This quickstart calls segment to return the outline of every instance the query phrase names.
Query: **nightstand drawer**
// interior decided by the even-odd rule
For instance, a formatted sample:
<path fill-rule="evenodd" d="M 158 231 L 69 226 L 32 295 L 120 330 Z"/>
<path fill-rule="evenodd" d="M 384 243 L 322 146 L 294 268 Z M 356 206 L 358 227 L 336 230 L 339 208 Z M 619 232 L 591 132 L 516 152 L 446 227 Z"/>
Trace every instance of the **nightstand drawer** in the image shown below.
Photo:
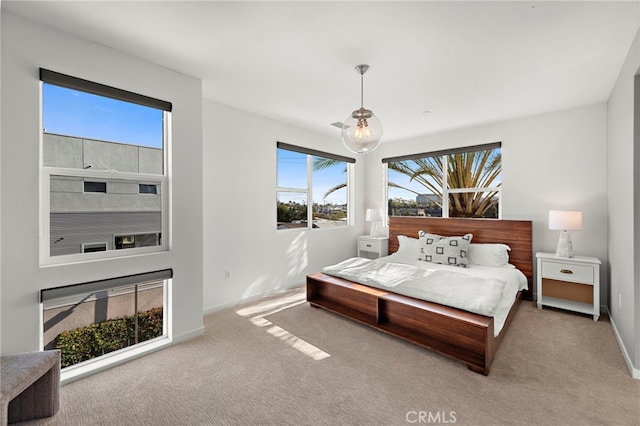
<path fill-rule="evenodd" d="M 538 273 L 537 280 L 537 306 L 540 310 L 544 306 L 548 306 L 592 315 L 594 321 L 598 321 L 600 314 L 600 260 L 594 257 L 582 256 L 577 256 L 573 258 L 560 258 L 552 253 L 536 253 Z"/>
<path fill-rule="evenodd" d="M 542 262 L 542 269 L 541 273 L 543 278 L 549 278 L 566 281 L 577 282 L 588 284 L 594 284 L 594 267 L 587 265 L 569 264 L 565 263 L 544 261 L 546 262 Z"/>
<path fill-rule="evenodd" d="M 357 242 L 357 256 L 362 257 L 373 259 L 379 258 L 388 255 L 388 237 L 379 237 L 363 236 L 359 236 Z"/>
<path fill-rule="evenodd" d="M 358 248 L 360 251 L 373 252 L 380 252 L 381 246 L 381 240 L 369 239 L 362 239 L 358 241 Z"/>

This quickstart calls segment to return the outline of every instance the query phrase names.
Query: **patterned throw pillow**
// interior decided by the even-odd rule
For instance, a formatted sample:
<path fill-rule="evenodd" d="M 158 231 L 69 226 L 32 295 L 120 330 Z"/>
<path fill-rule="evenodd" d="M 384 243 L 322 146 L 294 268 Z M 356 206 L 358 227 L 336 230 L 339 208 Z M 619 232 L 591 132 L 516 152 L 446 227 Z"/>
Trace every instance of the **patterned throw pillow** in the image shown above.
<path fill-rule="evenodd" d="M 473 235 L 469 233 L 462 236 L 445 237 L 434 234 L 429 234 L 419 230 L 419 238 L 421 245 L 419 259 L 429 262 L 462 267 L 466 267 L 469 263 L 468 256 L 469 246 L 471 242 Z"/>
<path fill-rule="evenodd" d="M 429 245 L 433 244 L 446 237 L 440 235 L 427 233 L 422 230 L 418 231 L 419 243 L 419 253 L 418 260 L 427 261 L 426 257 L 425 248 L 428 244 Z"/>

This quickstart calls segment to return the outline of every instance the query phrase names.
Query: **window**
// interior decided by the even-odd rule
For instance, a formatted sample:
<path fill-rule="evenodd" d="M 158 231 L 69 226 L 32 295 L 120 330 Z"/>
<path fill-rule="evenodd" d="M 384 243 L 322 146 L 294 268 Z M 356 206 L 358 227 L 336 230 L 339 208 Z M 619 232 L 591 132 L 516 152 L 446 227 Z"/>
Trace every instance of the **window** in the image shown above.
<path fill-rule="evenodd" d="M 152 339 L 167 336 L 166 311 L 167 285 L 173 275 L 171 269 L 153 272 L 61 287 L 41 290 L 42 318 L 42 349 L 61 349 L 62 368 L 67 368 Z"/>
<path fill-rule="evenodd" d="M 139 184 L 139 193 L 142 194 L 158 194 L 157 187 L 157 185 L 153 184 Z"/>
<path fill-rule="evenodd" d="M 160 244 L 161 237 L 161 233 L 150 233 L 148 234 L 127 235 L 123 236 L 116 236 L 114 242 L 114 246 L 116 250 L 139 247 L 144 247 L 155 246 Z"/>
<path fill-rule="evenodd" d="M 165 168 L 171 104 L 163 101 L 46 70 L 41 69 L 42 91 L 42 177 L 43 197 L 42 202 L 41 263 L 62 263 L 86 259 L 122 256 L 125 248 L 131 253 L 167 250 L 168 246 L 159 235 L 168 235 L 168 201 L 165 196 L 168 182 Z M 118 245 L 118 237 L 132 236 L 136 243 Z M 106 241 L 106 247 L 97 248 L 91 245 L 97 241 Z"/>
<path fill-rule="evenodd" d="M 500 201 L 501 189 L 501 143 L 496 143 L 449 150 L 383 159 L 387 170 L 388 216 L 474 217 L 499 219 L 501 215 Z"/>
<path fill-rule="evenodd" d="M 277 229 L 321 229 L 345 227 L 349 225 L 349 179 L 351 164 L 355 163 L 355 159 L 322 152 L 277 142 Z"/>
<path fill-rule="evenodd" d="M 107 243 L 85 243 L 87 244 L 83 244 L 82 249 L 83 247 L 83 253 L 89 253 L 93 252 L 106 251 L 107 247 Z"/>
<path fill-rule="evenodd" d="M 107 191 L 107 186 L 106 182 L 98 182 L 84 181 L 84 192 L 86 193 L 90 192 L 99 193 L 106 193 Z"/>

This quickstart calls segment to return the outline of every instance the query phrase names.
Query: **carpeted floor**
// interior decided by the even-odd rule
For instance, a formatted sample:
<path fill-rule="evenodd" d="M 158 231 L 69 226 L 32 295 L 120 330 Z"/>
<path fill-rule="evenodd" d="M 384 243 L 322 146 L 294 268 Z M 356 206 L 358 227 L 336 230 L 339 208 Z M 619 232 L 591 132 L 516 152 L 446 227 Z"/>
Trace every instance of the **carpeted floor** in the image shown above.
<path fill-rule="evenodd" d="M 205 335 L 62 387 L 60 411 L 53 418 L 24 424 L 79 425 L 395 425 L 422 424 L 497 425 L 640 425 L 640 382 L 630 377 L 607 319 L 596 322 L 585 316 L 547 309 L 539 310 L 529 303 L 523 303 L 498 352 L 489 377 L 474 373 L 459 363 L 304 303 L 304 293 L 301 287 L 249 305 L 205 316 Z"/>

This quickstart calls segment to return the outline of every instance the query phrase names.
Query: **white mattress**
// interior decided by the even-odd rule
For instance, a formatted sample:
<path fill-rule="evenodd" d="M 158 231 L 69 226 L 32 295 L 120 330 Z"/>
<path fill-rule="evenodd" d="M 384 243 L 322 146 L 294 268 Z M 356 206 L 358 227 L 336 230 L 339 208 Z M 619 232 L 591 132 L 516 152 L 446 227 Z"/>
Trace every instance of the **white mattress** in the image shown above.
<path fill-rule="evenodd" d="M 494 317 L 494 335 L 497 336 L 501 331 L 518 292 L 527 288 L 527 280 L 524 274 L 512 265 L 496 267 L 470 265 L 466 268 L 430 263 L 397 253 L 372 261 L 356 258 L 325 268 L 323 272 L 394 292 Z M 426 288 L 423 277 L 429 279 L 429 287 L 435 287 L 435 293 Z M 464 280 L 460 274 L 470 276 L 471 280 Z M 479 295 L 481 287 L 486 290 L 487 294 Z M 352 269 L 340 270 L 343 264 Z M 440 282 L 432 279 L 438 277 L 445 278 Z M 414 268 L 403 269 L 402 265 L 409 265 Z M 361 266 L 366 269 L 364 273 L 360 272 Z M 416 275 L 420 276 L 419 280 L 415 280 Z M 371 268 L 365 264 L 371 262 Z M 456 291 L 448 291 L 449 287 Z M 387 274 L 388 270 L 393 274 Z"/>

